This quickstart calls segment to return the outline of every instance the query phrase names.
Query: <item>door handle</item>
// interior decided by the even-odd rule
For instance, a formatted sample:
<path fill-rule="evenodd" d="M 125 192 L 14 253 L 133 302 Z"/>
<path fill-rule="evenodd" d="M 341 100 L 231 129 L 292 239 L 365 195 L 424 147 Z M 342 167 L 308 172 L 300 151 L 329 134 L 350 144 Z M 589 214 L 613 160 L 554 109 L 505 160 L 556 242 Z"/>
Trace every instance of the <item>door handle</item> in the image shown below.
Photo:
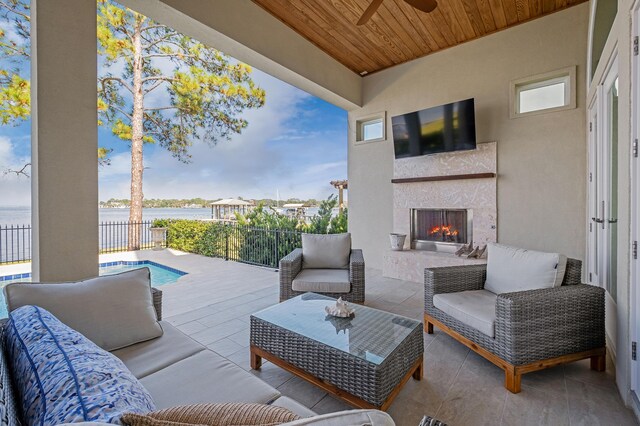
<path fill-rule="evenodd" d="M 613 223 L 617 223 L 618 221 L 618 219 L 616 218 L 612 218 L 614 219 L 608 219 L 608 223 L 613 224 Z"/>
<path fill-rule="evenodd" d="M 599 218 L 592 217 L 591 220 L 597 223 L 603 223 L 604 221 L 603 219 L 599 219 Z"/>

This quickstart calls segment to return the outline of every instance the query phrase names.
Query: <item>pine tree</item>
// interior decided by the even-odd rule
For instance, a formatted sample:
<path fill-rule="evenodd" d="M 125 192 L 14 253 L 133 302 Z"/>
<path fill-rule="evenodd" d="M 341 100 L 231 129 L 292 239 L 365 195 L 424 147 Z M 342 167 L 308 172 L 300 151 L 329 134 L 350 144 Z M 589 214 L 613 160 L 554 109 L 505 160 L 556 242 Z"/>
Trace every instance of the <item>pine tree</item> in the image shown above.
<path fill-rule="evenodd" d="M 143 183 L 143 148 L 145 144 L 159 144 L 180 161 L 190 161 L 189 149 L 195 141 L 200 140 L 212 145 L 220 139 L 228 139 L 232 135 L 240 132 L 249 124 L 240 115 L 246 108 L 258 108 L 264 104 L 265 92 L 256 86 L 251 78 L 251 67 L 235 62 L 222 53 L 149 18 L 107 0 L 98 0 L 98 32 L 99 54 L 104 57 L 103 72 L 98 78 L 99 102 L 98 110 L 102 121 L 111 125 L 111 130 L 117 137 L 130 143 L 131 151 L 131 201 L 129 221 L 138 224 L 142 219 Z M 158 105 L 148 102 L 149 95 L 160 90 L 166 91 L 166 103 Z M 130 228 L 129 249 L 139 249 L 139 231 Z"/>

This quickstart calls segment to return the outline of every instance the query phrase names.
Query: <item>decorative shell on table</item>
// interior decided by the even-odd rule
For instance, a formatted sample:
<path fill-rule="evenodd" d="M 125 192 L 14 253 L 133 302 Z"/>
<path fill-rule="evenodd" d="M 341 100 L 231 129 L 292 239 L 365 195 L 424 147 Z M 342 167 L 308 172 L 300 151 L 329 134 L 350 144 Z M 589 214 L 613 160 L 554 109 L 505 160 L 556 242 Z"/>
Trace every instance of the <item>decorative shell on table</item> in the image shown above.
<path fill-rule="evenodd" d="M 329 315 L 337 317 L 345 318 L 353 316 L 355 312 L 355 310 L 349 306 L 347 302 L 342 300 L 342 298 L 339 298 L 334 305 L 329 305 L 325 307 L 325 312 Z"/>

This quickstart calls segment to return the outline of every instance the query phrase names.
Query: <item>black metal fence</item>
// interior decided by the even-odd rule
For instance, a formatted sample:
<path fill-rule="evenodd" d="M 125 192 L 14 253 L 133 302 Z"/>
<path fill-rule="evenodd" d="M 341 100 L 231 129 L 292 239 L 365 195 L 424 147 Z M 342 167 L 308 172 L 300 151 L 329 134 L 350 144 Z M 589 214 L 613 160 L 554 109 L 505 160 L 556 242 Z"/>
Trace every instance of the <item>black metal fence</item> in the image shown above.
<path fill-rule="evenodd" d="M 100 253 L 109 253 L 127 251 L 133 249 L 148 249 L 154 247 L 151 234 L 152 221 L 132 222 L 124 221 L 122 222 L 100 222 L 99 227 L 99 245 Z M 0 225 L 0 264 L 27 262 L 32 260 L 31 239 L 31 225 Z M 130 236 L 139 235 L 137 242 Z"/>
<path fill-rule="evenodd" d="M 224 259 L 273 268 L 278 268 L 280 259 L 288 254 L 297 247 L 301 247 L 301 232 L 297 231 L 277 229 L 261 228 L 236 225 L 227 225 L 228 231 L 226 235 Z"/>
<path fill-rule="evenodd" d="M 0 264 L 24 262 L 31 260 L 31 225 L 8 225 L 6 226 L 0 226 Z"/>
<path fill-rule="evenodd" d="M 99 225 L 99 243 L 100 253 L 110 253 L 126 251 L 133 249 L 138 249 L 140 250 L 152 248 L 153 244 L 150 228 L 152 227 L 152 221 L 135 222 L 124 221 L 114 222 L 101 222 Z M 137 234 L 138 240 L 134 241 Z"/>
<path fill-rule="evenodd" d="M 176 239 L 176 234 L 169 230 L 167 244 L 180 250 L 265 267 L 278 268 L 279 260 L 297 247 L 301 247 L 301 232 L 292 230 L 274 229 L 246 226 L 228 222 L 224 223 L 210 223 L 204 222 L 205 232 L 197 238 L 193 235 L 178 234 L 177 238 L 192 240 L 189 245 L 180 244 L 172 245 L 172 237 Z M 99 253 L 111 253 L 127 251 L 134 249 L 151 249 L 154 245 L 151 230 L 153 220 L 138 222 L 100 222 L 99 227 Z M 0 264 L 27 262 L 31 261 L 31 225 L 0 225 Z M 137 241 L 131 236 L 138 235 Z"/>

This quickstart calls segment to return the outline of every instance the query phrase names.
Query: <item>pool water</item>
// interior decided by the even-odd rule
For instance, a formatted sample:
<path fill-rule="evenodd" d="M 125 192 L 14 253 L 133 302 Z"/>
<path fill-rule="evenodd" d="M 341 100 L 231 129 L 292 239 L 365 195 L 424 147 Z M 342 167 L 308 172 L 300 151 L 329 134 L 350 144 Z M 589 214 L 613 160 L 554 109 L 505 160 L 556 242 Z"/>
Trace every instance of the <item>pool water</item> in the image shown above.
<path fill-rule="evenodd" d="M 151 261 L 116 261 L 114 262 L 101 263 L 99 267 L 99 276 L 116 274 L 145 267 L 149 268 L 151 276 L 151 286 L 158 287 L 175 282 L 182 276 L 188 273 L 155 262 Z M 5 303 L 4 294 L 1 290 L 4 286 L 10 283 L 23 282 L 31 282 L 31 273 L 24 273 L 19 275 L 9 276 L 0 276 L 0 318 L 4 318 L 8 317 Z"/>
<path fill-rule="evenodd" d="M 163 285 L 175 282 L 182 276 L 187 274 L 185 272 L 150 261 L 117 261 L 119 262 L 100 263 L 100 276 L 115 274 L 145 267 L 150 268 L 151 278 L 151 283 L 153 287 L 159 287 Z"/>

